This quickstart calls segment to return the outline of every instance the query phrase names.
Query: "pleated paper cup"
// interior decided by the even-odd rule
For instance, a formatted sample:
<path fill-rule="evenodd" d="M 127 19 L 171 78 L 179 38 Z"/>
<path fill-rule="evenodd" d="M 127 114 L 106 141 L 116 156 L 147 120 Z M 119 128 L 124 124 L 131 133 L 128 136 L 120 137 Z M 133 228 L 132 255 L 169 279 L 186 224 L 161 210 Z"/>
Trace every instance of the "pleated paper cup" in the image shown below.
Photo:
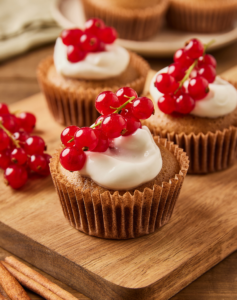
<path fill-rule="evenodd" d="M 140 9 L 127 9 L 122 7 L 118 7 L 109 5 L 101 5 L 100 1 L 82 0 L 86 17 L 88 19 L 96 17 L 103 20 L 107 26 L 112 26 L 117 30 L 119 38 L 123 39 L 134 40 L 143 40 L 152 36 L 156 34 L 161 28 L 163 24 L 165 14 L 167 10 L 168 6 L 168 0 L 160 0 L 156 5 Z"/>
<path fill-rule="evenodd" d="M 103 91 L 108 90 L 115 92 L 122 87 L 115 84 L 112 86 L 107 86 L 104 82 L 103 87 L 99 87 L 97 82 L 91 82 L 91 86 L 87 87 L 81 87 L 75 88 L 75 86 L 70 87 L 62 85 L 57 85 L 48 79 L 48 72 L 53 63 L 53 57 L 51 56 L 43 60 L 38 66 L 37 73 L 38 81 L 47 101 L 48 107 L 55 120 L 59 123 L 66 126 L 72 125 L 76 125 L 80 127 L 85 126 L 89 126 L 94 123 L 96 119 L 99 115 L 95 108 L 95 100 L 99 93 Z M 126 83 L 124 86 L 128 86 L 134 89 L 139 95 L 143 91 L 146 79 L 149 69 L 148 63 L 141 57 L 134 53 L 130 53 L 130 64 L 136 71 L 138 75 L 136 79 Z"/>
<path fill-rule="evenodd" d="M 172 153 L 178 161 L 180 168 L 179 173 L 177 174 L 167 182 L 162 182 L 161 186 L 154 184 L 152 188 L 145 187 L 144 191 L 135 190 L 122 193 L 118 191 L 108 191 L 100 192 L 98 189 L 93 191 L 87 188 L 82 184 L 71 182 L 59 172 L 59 156 L 62 148 L 58 150 L 53 156 L 50 163 L 50 168 L 52 177 L 62 208 L 65 217 L 74 228 L 89 235 L 109 239 L 126 239 L 135 238 L 152 233 L 166 224 L 171 218 L 175 204 L 178 198 L 185 177 L 188 169 L 189 163 L 187 155 L 176 145 L 166 140 L 155 137 L 154 139 L 157 145 L 162 145 Z"/>
<path fill-rule="evenodd" d="M 167 23 L 172 27 L 176 29 L 181 30 L 193 32 L 206 33 L 214 33 L 226 31 L 231 30 L 234 26 L 236 20 L 237 14 L 237 0 L 209 1 L 211 0 L 203 1 L 175 0 L 171 0 L 169 8 L 167 14 Z"/>
<path fill-rule="evenodd" d="M 151 126 L 149 122 L 145 121 L 142 124 L 147 126 L 151 131 L 153 135 L 157 135 L 163 138 L 166 138 L 176 144 L 186 152 L 189 158 L 190 162 L 188 173 L 191 174 L 201 174 L 210 173 L 223 170 L 233 165 L 236 158 L 237 148 L 237 127 L 233 126 L 228 127 L 222 131 L 218 130 L 215 132 L 202 133 L 196 134 L 192 133 L 188 134 L 182 133 L 169 132 L 165 130 L 160 131 L 155 128 L 155 126 Z"/>

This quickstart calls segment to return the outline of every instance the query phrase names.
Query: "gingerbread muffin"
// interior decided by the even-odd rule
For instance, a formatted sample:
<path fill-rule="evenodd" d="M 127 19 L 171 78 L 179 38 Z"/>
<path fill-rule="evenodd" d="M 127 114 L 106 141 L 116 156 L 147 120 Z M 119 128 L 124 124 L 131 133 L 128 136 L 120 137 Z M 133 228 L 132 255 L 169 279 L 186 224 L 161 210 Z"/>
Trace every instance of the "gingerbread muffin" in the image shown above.
<path fill-rule="evenodd" d="M 230 83 L 215 75 L 215 70 L 216 62 L 213 56 L 204 53 L 204 47 L 198 40 L 192 39 L 185 48 L 177 51 L 174 57 L 175 63 L 157 73 L 153 78 L 150 87 L 150 93 L 155 103 L 159 103 L 155 115 L 143 122 L 151 130 L 154 135 L 158 135 L 176 143 L 187 152 L 190 160 L 190 164 L 189 173 L 207 173 L 222 170 L 232 165 L 235 160 L 237 144 L 237 91 Z M 182 67 L 189 64 L 186 68 L 186 73 Z"/>
<path fill-rule="evenodd" d="M 109 0 L 105 0 L 99 1 L 93 0 L 82 0 L 83 4 L 85 13 L 87 19 L 92 18 L 100 18 L 104 20 L 109 26 L 113 26 L 118 32 L 119 38 L 133 40 L 143 40 L 148 38 L 158 33 L 162 26 L 163 25 L 164 17 L 168 7 L 168 0 L 155 0 L 141 1 Z"/>
<path fill-rule="evenodd" d="M 102 21 L 97 19 L 93 19 L 86 22 L 84 31 L 78 29 L 64 30 L 56 42 L 54 53 L 54 57 L 49 57 L 43 60 L 38 67 L 37 74 L 39 83 L 47 101 L 50 110 L 56 121 L 63 125 L 69 125 L 74 124 L 80 126 L 90 125 L 96 120 L 98 114 L 94 106 L 96 96 L 101 92 L 107 90 L 117 91 L 121 86 L 129 86 L 136 90 L 138 94 L 142 93 L 149 68 L 148 63 L 142 58 L 134 53 L 129 52 L 114 43 L 116 38 L 116 31 L 112 28 L 106 27 Z"/>
<path fill-rule="evenodd" d="M 167 223 L 170 219 L 188 169 L 188 158 L 182 149 L 172 143 L 158 137 L 153 138 L 150 132 L 146 126 L 142 127 L 139 118 L 146 119 L 152 114 L 154 107 L 150 99 L 143 97 L 137 97 L 131 89 L 125 88 L 119 94 L 123 99 L 121 106 L 108 115 L 108 108 L 112 107 L 119 97 L 108 92 L 103 95 L 103 100 L 98 96 L 96 104 L 97 109 L 103 114 L 92 127 L 77 128 L 73 126 L 68 127 L 62 132 L 61 140 L 64 145 L 56 151 L 50 163 L 50 170 L 65 217 L 73 227 L 87 234 L 103 238 L 118 239 L 127 239 L 142 236 L 153 232 Z"/>
<path fill-rule="evenodd" d="M 231 30 L 234 26 L 236 20 L 237 14 L 237 0 L 201 0 L 197 1 L 193 0 L 170 0 L 170 4 L 167 15 L 167 21 L 170 26 L 176 29 L 181 30 L 194 32 L 207 33 L 216 33 Z"/>

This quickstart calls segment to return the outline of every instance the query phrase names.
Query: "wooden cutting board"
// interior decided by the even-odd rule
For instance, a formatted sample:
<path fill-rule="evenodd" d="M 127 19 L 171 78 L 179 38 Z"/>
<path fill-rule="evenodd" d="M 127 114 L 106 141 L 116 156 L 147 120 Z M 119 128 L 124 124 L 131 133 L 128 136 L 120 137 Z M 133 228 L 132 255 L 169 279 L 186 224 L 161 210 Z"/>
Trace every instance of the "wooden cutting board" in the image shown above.
<path fill-rule="evenodd" d="M 4 248 L 93 299 L 99 300 L 112 299 L 141 299 L 168 299 L 232 252 L 237 249 L 237 162 L 233 167 L 224 171 L 202 176 L 188 176 L 185 181 L 171 221 L 159 231 L 150 235 L 132 240 L 105 240 L 88 236 L 72 228 L 64 218 L 51 178 L 40 179 L 34 178 L 20 191 L 15 191 L 4 185 L 3 179 L 0 183 L 0 246 Z M 34 112 L 37 117 L 37 133 L 43 136 L 47 143 L 49 152 L 53 153 L 54 149 L 60 144 L 59 137 L 63 127 L 54 122 L 48 111 L 43 95 L 38 94 L 30 98 L 18 102 L 11 106 L 12 111 L 18 110 Z"/>

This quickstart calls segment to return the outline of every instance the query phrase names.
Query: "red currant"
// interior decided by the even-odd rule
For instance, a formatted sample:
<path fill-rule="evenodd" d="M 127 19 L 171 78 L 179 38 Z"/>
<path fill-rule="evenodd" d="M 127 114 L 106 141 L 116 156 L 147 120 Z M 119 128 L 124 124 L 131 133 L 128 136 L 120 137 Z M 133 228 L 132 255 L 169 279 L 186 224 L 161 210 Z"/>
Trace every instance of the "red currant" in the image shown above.
<path fill-rule="evenodd" d="M 68 61 L 73 62 L 71 63 L 75 63 L 81 61 L 85 58 L 86 54 L 86 52 L 82 51 L 79 46 L 75 45 L 76 46 L 71 45 L 67 47 L 67 57 Z"/>
<path fill-rule="evenodd" d="M 212 67 L 216 68 L 217 63 L 216 60 L 213 56 L 209 54 L 205 54 L 204 56 L 200 56 L 198 60 L 198 67 L 202 67 L 204 65 L 211 65 Z"/>
<path fill-rule="evenodd" d="M 78 171 L 82 169 L 84 165 L 86 160 L 86 156 L 83 150 L 79 149 L 75 147 L 67 147 L 61 152 L 60 157 L 60 162 L 62 166 L 66 169 L 70 171 Z"/>
<path fill-rule="evenodd" d="M 203 65 L 198 71 L 198 76 L 200 76 L 206 79 L 209 83 L 213 83 L 216 77 L 216 71 L 214 67 L 210 65 Z"/>
<path fill-rule="evenodd" d="M 91 52 L 95 51 L 98 47 L 99 45 L 99 41 L 97 37 L 88 33 L 86 33 L 82 35 L 80 39 L 80 46 L 83 51 L 87 52 Z"/>
<path fill-rule="evenodd" d="M 99 39 L 103 42 L 107 44 L 111 44 L 115 41 L 117 37 L 117 33 L 115 29 L 112 27 L 106 27 L 102 29 L 101 29 L 99 33 Z"/>
<path fill-rule="evenodd" d="M 126 105 L 126 107 L 121 111 L 121 115 L 126 118 L 126 117 L 131 116 L 133 116 L 132 111 L 132 105 L 128 107 L 128 105 Z"/>
<path fill-rule="evenodd" d="M 102 124 L 102 130 L 106 135 L 109 139 L 116 138 L 124 134 L 126 129 L 126 121 L 123 116 L 122 116 L 118 114 L 110 114 L 105 117 Z"/>
<path fill-rule="evenodd" d="M 49 165 L 51 157 L 49 154 L 45 153 L 44 152 L 43 156 L 45 159 L 47 164 L 45 168 L 43 169 L 38 170 L 37 173 L 43 176 L 48 176 L 50 173 Z"/>
<path fill-rule="evenodd" d="M 134 133 L 137 129 L 142 128 L 142 126 L 140 120 L 131 115 L 129 115 L 125 118 L 127 125 L 127 131 L 122 135 L 124 136 L 128 136 Z"/>
<path fill-rule="evenodd" d="M 157 75 L 155 83 L 156 88 L 162 93 L 164 94 L 173 93 L 178 89 L 179 85 L 179 84 L 175 79 L 174 77 L 169 74 L 165 73 L 162 73 Z"/>
<path fill-rule="evenodd" d="M 27 159 L 28 158 L 26 153 L 24 149 L 20 148 L 17 148 L 13 149 L 10 155 L 11 162 L 19 165 L 22 165 L 26 163 Z"/>
<path fill-rule="evenodd" d="M 11 141 L 10 140 L 10 139 L 6 132 L 2 129 L 0 129 L 0 151 L 4 150 L 5 149 L 9 146 Z"/>
<path fill-rule="evenodd" d="M 136 98 L 132 104 L 132 115 L 138 119 L 148 119 L 154 112 L 154 105 L 152 101 L 149 98 L 145 97 L 138 97 L 137 100 Z"/>
<path fill-rule="evenodd" d="M 101 124 L 95 127 L 98 128 L 96 129 L 101 128 L 102 124 L 103 121 L 105 116 L 100 116 L 100 118 L 99 116 L 95 122 L 95 124 L 97 124 L 101 122 Z"/>
<path fill-rule="evenodd" d="M 8 106 L 4 103 L 0 103 L 0 114 L 10 114 Z"/>
<path fill-rule="evenodd" d="M 70 142 L 69 142 L 73 137 L 74 139 L 74 135 L 79 129 L 79 127 L 77 126 L 72 125 L 67 127 L 62 131 L 61 136 L 61 141 L 65 146 L 70 147 L 74 146 L 75 145 L 75 141 L 74 140 Z"/>
<path fill-rule="evenodd" d="M 80 41 L 80 38 L 83 33 L 83 31 L 77 28 L 73 29 L 67 29 L 63 30 L 61 34 L 61 38 L 63 43 L 68 46 L 71 45 L 78 45 Z"/>
<path fill-rule="evenodd" d="M 95 102 L 95 106 L 98 112 L 102 114 L 103 115 L 109 114 L 116 110 L 114 109 L 120 106 L 120 105 L 118 97 L 112 92 L 110 91 L 104 91 L 98 95 Z"/>
<path fill-rule="evenodd" d="M 99 41 L 97 49 L 94 51 L 92 52 L 102 52 L 106 50 L 105 48 L 105 44 L 103 42 Z"/>
<path fill-rule="evenodd" d="M 17 119 L 14 115 L 6 114 L 2 115 L 0 115 L 0 121 L 4 127 L 12 133 L 13 133 L 19 130 L 19 127 Z"/>
<path fill-rule="evenodd" d="M 7 149 L 4 150 L 0 152 L 0 168 L 4 169 L 5 170 L 11 163 L 10 155 L 11 151 L 11 150 L 7 148 Z"/>
<path fill-rule="evenodd" d="M 44 140 L 41 137 L 37 136 L 31 136 L 25 141 L 24 148 L 27 154 L 31 155 L 36 154 L 42 154 L 46 148 Z"/>
<path fill-rule="evenodd" d="M 185 75 L 185 70 L 182 65 L 182 64 L 177 62 L 172 64 L 168 67 L 168 71 L 167 73 L 174 77 L 176 81 L 181 81 Z"/>
<path fill-rule="evenodd" d="M 79 149 L 87 150 L 91 151 L 96 147 L 98 143 L 98 139 L 94 131 L 94 129 L 88 127 L 85 127 L 81 128 L 76 132 L 74 136 L 75 146 Z M 83 149 L 84 148 L 86 149 Z"/>
<path fill-rule="evenodd" d="M 11 166 L 7 167 L 4 173 L 4 176 L 6 180 L 11 187 L 15 189 L 19 189 L 20 188 L 27 182 L 28 176 L 26 169 L 22 166 L 18 165 L 9 165 Z"/>
<path fill-rule="evenodd" d="M 187 68 L 191 66 L 194 60 L 187 56 L 186 51 L 185 53 L 184 49 L 180 49 L 176 51 L 174 55 L 174 62 L 180 63 L 184 68 Z"/>
<path fill-rule="evenodd" d="M 209 92 L 208 81 L 204 78 L 200 76 L 198 77 L 194 77 L 196 78 L 191 79 L 188 85 L 188 91 L 191 97 L 195 100 L 200 100 L 204 98 L 208 93 Z"/>
<path fill-rule="evenodd" d="M 172 95 L 166 94 L 164 95 L 162 95 L 158 100 L 158 106 L 161 111 L 166 114 L 170 114 L 175 111 L 176 105 L 176 99 Z"/>
<path fill-rule="evenodd" d="M 20 128 L 29 133 L 31 133 L 33 130 L 35 126 L 36 122 L 36 118 L 33 114 L 25 112 L 21 112 L 17 117 Z"/>
<path fill-rule="evenodd" d="M 96 18 L 92 18 L 92 19 L 87 20 L 85 24 L 85 32 L 88 33 L 92 34 L 96 36 L 98 36 L 101 29 L 105 28 L 105 26 L 104 22 L 100 19 Z"/>
<path fill-rule="evenodd" d="M 184 49 L 187 55 L 188 56 L 193 59 L 196 59 L 203 55 L 204 50 L 204 46 L 203 45 L 199 40 L 195 39 L 192 39 L 188 41 Z"/>
<path fill-rule="evenodd" d="M 118 98 L 120 106 L 125 103 L 125 102 L 129 100 L 129 98 L 133 97 L 137 98 L 138 96 L 136 92 L 136 91 L 129 87 L 123 87 L 119 89 L 116 93 L 116 95 Z M 131 107 L 131 103 L 128 103 L 126 106 L 127 109 L 130 105 Z"/>
<path fill-rule="evenodd" d="M 38 154 L 34 155 L 31 155 L 28 163 L 31 170 L 37 173 L 42 170 L 46 169 L 47 165 L 47 162 L 44 156 L 43 155 L 39 155 Z"/>
<path fill-rule="evenodd" d="M 15 132 L 13 135 L 13 138 L 16 140 L 21 141 L 19 142 L 24 143 L 30 136 L 27 132 L 23 131 L 17 131 L 19 132 Z"/>
<path fill-rule="evenodd" d="M 195 106 L 195 102 L 192 97 L 191 97 L 187 94 L 182 94 L 184 95 L 180 95 L 176 100 L 176 111 L 183 114 L 188 114 L 193 110 Z"/>
<path fill-rule="evenodd" d="M 97 146 L 91 151 L 96 152 L 104 152 L 108 149 L 109 145 L 109 141 L 107 137 L 102 131 L 101 129 L 97 128 L 95 128 L 94 131 L 98 139 L 98 141 Z"/>

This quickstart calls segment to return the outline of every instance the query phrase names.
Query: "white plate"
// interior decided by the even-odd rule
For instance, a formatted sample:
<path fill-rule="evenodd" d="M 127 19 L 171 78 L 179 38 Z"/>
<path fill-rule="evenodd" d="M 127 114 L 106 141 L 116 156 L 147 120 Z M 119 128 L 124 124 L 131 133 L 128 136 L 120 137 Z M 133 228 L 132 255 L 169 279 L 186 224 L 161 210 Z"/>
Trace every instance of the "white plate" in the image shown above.
<path fill-rule="evenodd" d="M 228 32 L 219 34 L 198 34 L 176 31 L 165 28 L 161 32 L 151 39 L 144 41 L 135 41 L 120 39 L 116 40 L 118 44 L 128 49 L 136 52 L 143 55 L 150 56 L 163 56 L 172 56 L 177 49 L 183 47 L 184 43 L 191 38 L 195 37 L 199 39 L 204 43 L 207 43 L 214 38 L 215 42 L 209 49 L 212 50 L 218 49 L 231 43 L 237 40 L 237 22 L 234 29 Z M 54 18 L 61 27 L 66 28 L 71 28 L 76 26 L 80 28 L 83 28 L 85 22 L 85 18 L 83 9 L 82 4 L 79 0 L 54 0 L 52 8 L 52 13 Z"/>

